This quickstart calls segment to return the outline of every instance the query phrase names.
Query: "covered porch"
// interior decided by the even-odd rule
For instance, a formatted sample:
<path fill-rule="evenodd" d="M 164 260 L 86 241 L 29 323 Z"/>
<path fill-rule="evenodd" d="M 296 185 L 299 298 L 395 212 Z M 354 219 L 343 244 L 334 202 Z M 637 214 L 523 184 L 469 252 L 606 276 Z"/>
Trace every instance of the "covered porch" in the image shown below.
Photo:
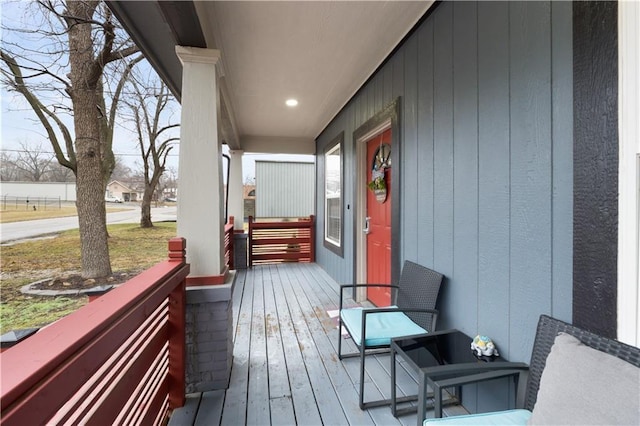
<path fill-rule="evenodd" d="M 224 143 L 231 149 L 228 214 L 242 218 L 242 156 L 247 152 L 315 154 L 316 158 L 316 262 L 337 282 L 365 282 L 369 277 L 368 239 L 370 212 L 367 189 L 377 160 L 363 146 L 390 130 L 384 173 L 391 173 L 388 222 L 391 281 L 397 278 L 403 260 L 411 260 L 443 273 L 449 279 L 440 302 L 442 326 L 470 333 L 486 332 L 499 340 L 511 359 L 526 360 L 533 339 L 524 332 L 543 313 L 636 345 L 638 341 L 638 150 L 636 118 L 638 109 L 637 34 L 638 6 L 631 2 L 235 2 L 166 1 L 134 2 L 109 0 L 108 5 L 182 104 L 178 217 L 178 235 L 189 240 L 187 287 L 210 286 L 229 281 L 224 261 L 221 147 Z M 300 101 L 296 110 L 284 105 L 294 98 Z"/>
<path fill-rule="evenodd" d="M 601 334 L 638 345 L 637 142 L 637 130 L 628 118 L 637 116 L 637 81 L 637 7 L 631 3 L 583 2 L 157 2 L 145 3 L 110 1 L 109 5 L 182 100 L 183 111 L 180 171 L 179 235 L 190 241 L 191 284 L 214 282 L 224 273 L 219 246 L 221 200 L 219 191 L 202 191 L 202 181 L 220 189 L 219 151 L 223 141 L 232 149 L 230 195 L 240 194 L 237 164 L 244 152 L 312 153 L 316 155 L 316 261 L 323 273 L 340 283 L 367 281 L 368 185 L 374 163 L 364 144 L 390 129 L 391 214 L 391 278 L 397 278 L 403 260 L 411 260 L 445 274 L 446 281 L 440 301 L 441 328 L 457 328 L 468 334 L 487 333 L 495 339 L 508 359 L 528 361 L 537 317 L 543 312 Z M 253 335 L 239 339 L 236 303 L 233 299 L 233 353 L 248 361 L 248 386 L 239 401 L 252 397 L 251 367 Z M 502 397 L 470 392 L 464 406 L 471 411 L 487 411 L 505 403 Z M 325 351 L 307 359 L 303 348 L 299 356 L 308 372 Z M 297 110 L 286 109 L 283 100 L 296 96 L 301 104 Z M 341 165 L 334 170 L 327 167 L 331 154 L 338 152 Z M 339 192 L 330 194 L 333 173 L 339 173 Z M 229 200 L 229 213 L 237 216 L 238 201 Z M 264 374 L 256 376 L 253 383 L 272 383 Z M 271 395 L 262 389 L 257 400 L 270 401 Z M 266 319 L 266 311 L 246 311 Z"/>
<path fill-rule="evenodd" d="M 416 413 L 394 418 L 389 407 L 379 407 L 363 411 L 358 406 L 359 358 L 350 358 L 340 361 L 337 356 L 337 322 L 330 315 L 330 311 L 338 309 L 338 296 L 339 286 L 318 264 L 282 263 L 238 271 L 233 292 L 233 365 L 228 389 L 187 394 L 185 406 L 172 412 L 168 425 L 260 424 L 265 425 L 319 424 L 332 425 L 416 425 Z M 367 363 L 366 399 L 390 398 L 389 354 L 375 356 L 376 361 Z M 417 387 L 415 374 L 402 362 L 398 362 L 398 395 L 415 394 Z M 445 406 L 445 415 L 463 414 L 467 411 L 460 405 Z M 343 338 L 348 350 L 355 350 L 349 338 Z M 426 416 L 434 416 L 430 410 Z"/>
<path fill-rule="evenodd" d="M 172 424 L 416 424 L 416 415 L 395 419 L 387 407 L 361 411 L 357 402 L 357 359 L 337 360 L 337 326 L 327 312 L 338 308 L 337 284 L 365 279 L 366 250 L 361 241 L 366 221 L 366 178 L 371 168 L 363 154 L 362 143 L 379 131 L 392 129 L 392 271 L 399 272 L 401 260 L 412 260 L 443 273 L 447 279 L 440 302 L 441 328 L 456 328 L 470 335 L 489 333 L 509 360 L 528 361 L 537 317 L 543 312 L 601 334 L 637 345 L 640 340 L 638 276 L 637 126 L 637 96 L 624 97 L 626 87 L 637 88 L 637 37 L 633 37 L 640 10 L 632 2 L 612 3 L 518 2 L 390 2 L 405 19 L 388 46 L 369 65 L 338 49 L 344 39 L 360 40 L 371 27 L 390 31 L 381 22 L 334 28 L 332 44 L 304 28 L 284 34 L 286 40 L 311 33 L 311 39 L 296 44 L 308 55 L 290 78 L 282 78 L 291 61 L 270 69 L 263 53 L 284 52 L 285 59 L 299 58 L 281 46 L 241 37 L 239 48 L 223 48 L 230 35 L 252 35 L 257 27 L 279 34 L 287 27 L 275 19 L 302 16 L 321 27 L 334 16 L 330 7 L 322 15 L 303 8 L 302 2 L 273 3 L 273 16 L 265 15 L 268 2 L 112 2 L 108 4 L 182 101 L 178 234 L 190 244 L 181 262 L 191 265 L 185 280 L 188 318 L 208 320 L 211 311 L 225 323 L 218 352 L 233 355 L 218 363 L 229 366 L 230 375 L 205 378 L 219 364 L 190 349 L 191 322 L 173 324 L 168 334 L 186 333 L 187 398 L 183 408 L 184 374 L 170 373 Z M 312 153 L 316 155 L 316 264 L 264 266 L 229 274 L 225 260 L 221 152 L 223 141 L 231 148 L 229 215 L 241 217 L 241 158 L 244 152 Z M 363 71 L 356 77 L 339 68 L 328 79 L 344 74 L 343 86 L 316 91 L 319 80 L 309 78 L 294 89 L 314 91 L 311 117 L 265 114 L 279 108 L 254 96 L 271 83 L 281 104 L 293 89 L 274 83 L 293 82 L 323 60 L 321 56 Z M 325 156 L 336 151 L 341 155 L 338 215 L 329 217 Z M 389 358 L 381 356 L 367 367 L 367 391 L 389 396 Z M 487 411 L 506 404 L 506 397 L 470 391 L 463 405 L 472 412 Z M 416 380 L 402 367 L 399 392 L 412 393 Z M 616 51 L 636 61 L 618 70 Z M 233 16 L 250 17 L 241 27 L 228 27 Z M 337 234 L 327 235 L 329 219 L 338 219 Z M 251 70 L 256 80 L 243 85 L 240 78 Z M 327 247 L 328 236 L 338 241 L 339 247 Z M 465 409 L 457 405 L 444 414 L 456 414 Z M 354 18 L 362 15 L 357 4 L 351 6 Z M 189 373 L 196 363 L 203 378 Z M 381 13 L 395 23 L 383 3 Z M 192 382 L 210 389 L 191 389 Z"/>

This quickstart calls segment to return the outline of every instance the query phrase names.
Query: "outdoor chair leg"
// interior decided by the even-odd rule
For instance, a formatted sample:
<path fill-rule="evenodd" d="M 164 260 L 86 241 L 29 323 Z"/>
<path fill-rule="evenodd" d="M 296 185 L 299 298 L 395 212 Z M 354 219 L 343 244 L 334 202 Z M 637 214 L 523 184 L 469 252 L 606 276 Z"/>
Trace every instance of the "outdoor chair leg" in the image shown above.
<path fill-rule="evenodd" d="M 338 356 L 341 361 L 342 359 L 341 347 L 342 345 L 342 335 L 341 331 L 342 327 L 341 322 L 339 316 L 338 319 Z"/>
<path fill-rule="evenodd" d="M 360 386 L 359 405 L 361 410 L 377 407 L 391 405 L 391 399 L 385 399 L 373 401 L 364 402 L 364 394 L 365 366 L 365 362 L 366 356 L 364 347 L 361 347 L 360 352 Z"/>
<path fill-rule="evenodd" d="M 342 342 L 343 338 L 342 333 L 342 325 L 339 321 L 338 334 L 338 356 L 340 360 L 342 360 L 346 358 L 359 357 L 361 356 L 360 352 L 355 352 L 344 354 L 343 354 L 341 350 L 342 346 Z"/>
<path fill-rule="evenodd" d="M 360 379 L 359 402 L 360 409 L 363 410 L 383 406 L 387 406 L 392 405 L 392 398 L 364 402 L 365 363 L 366 357 L 364 348 L 360 348 Z M 406 396 L 395 399 L 397 403 L 411 402 L 417 400 L 417 395 L 413 395 L 411 396 Z M 408 412 L 404 410 L 397 410 L 397 413 L 405 414 Z M 392 395 L 396 392 L 394 391 Z"/>
<path fill-rule="evenodd" d="M 364 344 L 360 351 L 360 382 L 359 401 L 359 405 L 361 410 L 365 410 L 364 397 L 364 389 L 365 367 L 365 355 Z"/>

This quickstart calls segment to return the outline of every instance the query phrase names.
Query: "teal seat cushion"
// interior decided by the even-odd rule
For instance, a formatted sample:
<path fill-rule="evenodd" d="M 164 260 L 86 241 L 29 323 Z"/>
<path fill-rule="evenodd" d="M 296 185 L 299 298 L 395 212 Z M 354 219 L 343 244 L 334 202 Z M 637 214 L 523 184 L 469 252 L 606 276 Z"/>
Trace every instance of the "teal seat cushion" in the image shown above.
<path fill-rule="evenodd" d="M 367 314 L 366 335 L 365 347 L 390 345 L 391 338 L 394 338 L 403 336 L 428 333 L 427 331 L 415 323 L 405 314 L 401 312 L 385 312 L 379 313 Z M 359 347 L 362 341 L 362 308 L 352 308 L 350 309 L 343 309 L 340 313 L 341 321 L 350 333 L 352 338 Z M 388 308 L 397 308 L 395 305 Z"/>
<path fill-rule="evenodd" d="M 431 418 L 424 420 L 423 426 L 434 425 L 450 426 L 473 425 L 483 426 L 498 425 L 526 425 L 532 414 L 530 411 L 522 409 L 516 409 L 504 411 L 467 415 L 440 418 Z"/>

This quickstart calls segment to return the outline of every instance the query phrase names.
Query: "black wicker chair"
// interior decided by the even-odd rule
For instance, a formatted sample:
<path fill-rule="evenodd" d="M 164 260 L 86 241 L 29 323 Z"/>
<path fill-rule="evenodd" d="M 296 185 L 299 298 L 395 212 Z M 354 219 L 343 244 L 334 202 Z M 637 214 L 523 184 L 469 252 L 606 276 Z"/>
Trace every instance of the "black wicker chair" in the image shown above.
<path fill-rule="evenodd" d="M 339 308 L 341 323 L 349 333 L 359 351 L 345 354 L 342 353 L 342 335 L 338 332 L 338 354 L 340 359 L 351 357 L 360 357 L 360 375 L 359 404 L 362 409 L 391 404 L 390 399 L 364 402 L 365 357 L 367 353 L 389 351 L 391 338 L 423 333 L 435 330 L 438 312 L 435 307 L 443 275 L 410 261 L 405 261 L 398 284 L 361 284 L 341 285 Z M 376 308 L 343 308 L 345 289 L 363 288 L 367 287 L 387 287 L 391 289 L 392 306 Z M 398 402 L 416 400 L 416 396 L 399 398 Z"/>
<path fill-rule="evenodd" d="M 542 375 L 547 359 L 555 340 L 556 336 L 560 333 L 570 334 L 589 347 L 614 356 L 635 366 L 640 368 L 640 348 L 634 347 L 615 340 L 606 338 L 545 315 L 541 315 L 538 323 L 523 401 L 519 404 L 527 411 L 532 412 L 536 403 Z M 430 424 L 436 425 L 440 424 L 445 425 L 449 423 L 456 424 L 484 424 L 482 420 L 495 415 L 492 421 L 505 422 L 508 417 L 499 417 L 506 414 L 523 410 L 510 410 L 502 412 L 480 414 L 477 420 L 473 417 L 477 415 L 457 416 L 447 418 L 429 419 L 425 420 L 425 425 Z M 515 420 L 511 417 L 510 424 L 520 424 L 519 421 L 523 420 L 523 425 L 528 420 L 520 418 Z M 477 381 L 483 380 L 480 374 Z M 473 383 L 472 379 L 466 383 Z"/>

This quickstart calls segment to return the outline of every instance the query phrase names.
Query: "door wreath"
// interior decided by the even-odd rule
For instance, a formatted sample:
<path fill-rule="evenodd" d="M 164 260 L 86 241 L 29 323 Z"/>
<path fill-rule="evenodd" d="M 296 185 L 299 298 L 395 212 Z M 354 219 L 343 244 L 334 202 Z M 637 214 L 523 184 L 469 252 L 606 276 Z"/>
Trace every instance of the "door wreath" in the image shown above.
<path fill-rule="evenodd" d="M 384 203 L 387 198 L 387 186 L 385 178 L 385 170 L 390 167 L 391 163 L 390 157 L 391 153 L 391 148 L 389 144 L 381 144 L 374 154 L 372 159 L 371 180 L 367 185 L 370 190 L 374 192 L 376 199 L 379 203 Z"/>

